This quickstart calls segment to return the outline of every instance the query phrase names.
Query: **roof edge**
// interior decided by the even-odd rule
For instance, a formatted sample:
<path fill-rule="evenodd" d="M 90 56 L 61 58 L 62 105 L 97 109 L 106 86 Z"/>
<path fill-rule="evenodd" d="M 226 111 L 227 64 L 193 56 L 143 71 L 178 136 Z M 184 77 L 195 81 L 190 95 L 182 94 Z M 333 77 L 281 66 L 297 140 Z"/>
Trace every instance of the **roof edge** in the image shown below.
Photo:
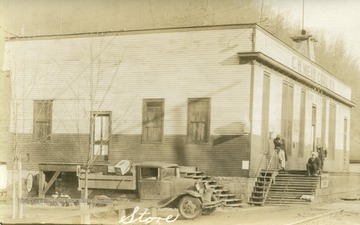
<path fill-rule="evenodd" d="M 125 29 L 113 31 L 114 30 L 91 32 L 72 33 L 60 34 L 56 34 L 34 35 L 25 35 L 21 36 L 13 34 L 13 36 L 5 37 L 6 41 L 11 40 L 36 39 L 41 38 L 51 38 L 56 37 L 60 38 L 84 36 L 99 35 L 113 34 L 115 35 L 119 34 L 136 33 L 154 33 L 163 32 L 182 31 L 197 30 L 220 29 L 218 30 L 225 29 L 230 29 L 249 28 L 259 26 L 255 23 L 245 23 L 243 24 L 226 24 L 199 26 L 177 27 L 149 28 L 139 29 L 135 29 L 127 30 Z"/>
<path fill-rule="evenodd" d="M 245 59 L 246 61 L 251 60 L 255 60 L 259 62 L 269 66 L 277 70 L 298 81 L 318 90 L 331 97 L 350 107 L 354 107 L 355 103 L 348 99 L 329 89 L 317 83 L 295 71 L 284 65 L 276 61 L 270 57 L 260 52 L 241 52 L 237 53 L 240 59 Z"/>

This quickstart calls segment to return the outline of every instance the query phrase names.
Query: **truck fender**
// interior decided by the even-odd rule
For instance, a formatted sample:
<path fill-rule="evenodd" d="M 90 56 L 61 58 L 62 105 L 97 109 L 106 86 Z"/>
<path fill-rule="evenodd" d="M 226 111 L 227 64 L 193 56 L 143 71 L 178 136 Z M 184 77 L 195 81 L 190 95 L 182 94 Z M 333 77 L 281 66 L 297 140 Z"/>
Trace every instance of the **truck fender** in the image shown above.
<path fill-rule="evenodd" d="M 164 202 L 164 201 L 159 202 L 158 205 L 159 208 L 164 208 L 170 205 L 175 202 L 176 202 L 185 195 L 189 195 L 195 197 L 195 198 L 199 198 L 202 203 L 202 195 L 195 191 L 191 190 L 186 190 L 180 194 L 169 199 Z"/>

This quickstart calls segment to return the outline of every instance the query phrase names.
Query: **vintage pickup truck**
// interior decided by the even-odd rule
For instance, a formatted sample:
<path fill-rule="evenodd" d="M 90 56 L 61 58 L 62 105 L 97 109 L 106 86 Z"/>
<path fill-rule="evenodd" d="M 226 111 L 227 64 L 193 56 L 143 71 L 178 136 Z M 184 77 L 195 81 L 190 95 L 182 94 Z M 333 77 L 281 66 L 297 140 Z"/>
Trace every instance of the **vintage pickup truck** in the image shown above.
<path fill-rule="evenodd" d="M 206 181 L 199 181 L 189 178 L 180 177 L 180 167 L 176 164 L 157 162 L 148 162 L 144 163 L 131 165 L 130 171 L 123 175 L 100 173 L 102 172 L 92 173 L 88 173 L 87 178 L 88 190 L 101 189 L 108 189 L 122 191 L 133 191 L 137 194 L 139 201 L 154 201 L 159 208 L 177 208 L 181 216 L 186 219 L 193 219 L 202 214 L 207 215 L 212 214 L 221 203 L 216 197 Z M 84 191 L 85 185 L 85 175 L 82 171 L 78 173 L 79 183 L 79 189 Z"/>

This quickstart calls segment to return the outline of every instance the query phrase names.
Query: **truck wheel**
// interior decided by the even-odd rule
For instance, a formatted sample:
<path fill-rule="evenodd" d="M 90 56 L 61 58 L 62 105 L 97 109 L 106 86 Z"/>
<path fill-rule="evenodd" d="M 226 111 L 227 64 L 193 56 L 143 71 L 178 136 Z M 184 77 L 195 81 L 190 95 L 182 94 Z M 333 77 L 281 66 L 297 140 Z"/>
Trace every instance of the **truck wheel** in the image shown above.
<path fill-rule="evenodd" d="M 100 196 L 95 196 L 92 200 L 95 202 L 90 204 L 90 208 L 106 207 L 109 205 L 107 204 L 102 204 L 101 201 L 108 200 L 110 198 L 105 195 L 98 195 Z M 100 218 L 107 217 L 109 215 L 110 211 L 104 211 L 106 212 L 102 212 L 92 213 L 92 216 L 96 218 Z"/>
<path fill-rule="evenodd" d="M 194 219 L 200 215 L 202 211 L 201 203 L 199 199 L 191 196 L 185 196 L 181 198 L 179 202 L 178 209 L 181 216 L 186 219 Z"/>

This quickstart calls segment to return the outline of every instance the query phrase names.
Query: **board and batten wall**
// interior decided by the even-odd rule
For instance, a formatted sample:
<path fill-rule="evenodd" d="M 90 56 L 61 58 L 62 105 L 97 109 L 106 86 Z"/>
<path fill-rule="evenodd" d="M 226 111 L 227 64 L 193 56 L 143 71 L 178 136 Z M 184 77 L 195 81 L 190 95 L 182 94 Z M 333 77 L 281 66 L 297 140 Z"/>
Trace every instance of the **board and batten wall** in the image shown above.
<path fill-rule="evenodd" d="M 24 143 L 23 152 L 30 153 L 31 161 L 23 164 L 25 169 L 37 169 L 37 163 L 56 162 L 81 162 L 86 160 L 89 138 L 89 121 L 90 111 L 112 111 L 112 137 L 110 143 L 109 162 L 114 163 L 122 159 L 128 159 L 135 162 L 148 161 L 161 161 L 178 163 L 182 165 L 197 166 L 211 175 L 222 176 L 248 176 L 248 169 L 242 169 L 242 162 L 250 159 L 248 135 L 243 133 L 249 125 L 251 65 L 239 65 L 237 52 L 249 52 L 252 48 L 252 29 L 247 29 L 193 30 L 149 33 L 145 32 L 125 32 L 97 35 L 65 37 L 48 37 L 6 41 L 6 62 L 5 69 L 11 72 L 13 91 L 13 101 L 18 105 L 12 109 L 11 131 L 18 134 L 18 140 Z M 187 98 L 211 98 L 210 140 L 208 144 L 196 145 L 186 143 L 187 123 Z M 163 142 L 158 144 L 142 144 L 141 139 L 143 99 L 164 98 L 164 135 Z M 49 100 L 53 100 L 51 141 L 44 143 L 32 142 L 33 122 L 33 100 Z"/>

